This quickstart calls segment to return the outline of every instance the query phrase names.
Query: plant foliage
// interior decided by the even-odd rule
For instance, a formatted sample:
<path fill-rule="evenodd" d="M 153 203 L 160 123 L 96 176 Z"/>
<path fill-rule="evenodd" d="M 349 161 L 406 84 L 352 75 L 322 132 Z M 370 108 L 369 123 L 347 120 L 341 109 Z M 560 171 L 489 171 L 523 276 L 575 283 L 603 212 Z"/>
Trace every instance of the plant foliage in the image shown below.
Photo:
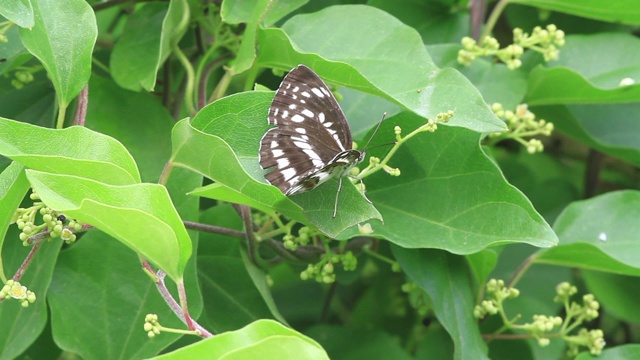
<path fill-rule="evenodd" d="M 640 358 L 637 297 L 640 292 L 640 180 L 640 40 L 637 36 L 640 12 L 635 0 L 601 1 L 545 0 L 456 1 L 450 0 L 289 1 L 277 0 L 169 1 L 9 0 L 0 4 L 0 286 L 0 359 L 70 357 L 89 359 L 223 359 L 481 359 Z M 331 86 L 348 119 L 354 140 L 361 145 L 369 141 L 383 113 L 388 114 L 367 149 L 367 159 L 352 173 L 363 180 L 346 181 L 340 192 L 337 215 L 333 217 L 338 179 L 289 198 L 266 181 L 259 160 L 260 141 L 268 129 L 267 114 L 282 75 L 301 63 L 310 67 Z"/>

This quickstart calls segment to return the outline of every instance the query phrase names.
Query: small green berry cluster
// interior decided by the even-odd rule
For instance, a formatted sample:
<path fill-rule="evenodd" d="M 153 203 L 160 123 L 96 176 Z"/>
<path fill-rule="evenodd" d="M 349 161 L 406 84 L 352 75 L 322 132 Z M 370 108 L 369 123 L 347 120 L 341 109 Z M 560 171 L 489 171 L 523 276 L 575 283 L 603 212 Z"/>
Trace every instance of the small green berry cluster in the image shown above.
<path fill-rule="evenodd" d="M 36 297 L 35 293 L 27 289 L 27 287 L 20 284 L 20 282 L 12 280 L 8 280 L 0 291 L 0 298 L 5 299 L 12 298 L 20 301 L 22 307 L 27 307 L 36 301 Z"/>
<path fill-rule="evenodd" d="M 563 319 L 557 316 L 533 315 L 533 322 L 522 324 L 514 323 L 519 317 L 509 320 L 502 305 L 505 299 L 518 297 L 519 291 L 514 288 L 506 287 L 502 280 L 490 279 L 486 286 L 486 294 L 487 298 L 474 308 L 474 317 L 483 318 L 488 315 L 500 314 L 505 325 L 499 330 L 514 329 L 526 331 L 531 337 L 536 339 L 539 345 L 543 347 L 549 345 L 551 338 L 560 338 L 568 343 L 570 356 L 574 356 L 578 353 L 579 347 L 587 347 L 593 356 L 600 354 L 605 344 L 602 331 L 598 329 L 594 330 L 581 329 L 576 336 L 569 333 L 585 322 L 592 320 L 598 317 L 599 304 L 591 294 L 584 295 L 582 305 L 570 301 L 570 297 L 577 293 L 577 288 L 566 282 L 559 284 L 556 288 L 556 295 L 554 301 L 565 305 L 566 317 Z M 555 333 L 551 332 L 557 329 Z"/>
<path fill-rule="evenodd" d="M 400 287 L 402 291 L 408 294 L 408 298 L 411 305 L 417 312 L 421 316 L 426 316 L 431 308 L 430 303 L 425 293 L 416 283 L 412 282 L 407 282 Z"/>
<path fill-rule="evenodd" d="M 157 314 L 147 314 L 145 317 L 144 329 L 147 334 L 149 338 L 152 338 L 159 334 L 160 334 L 162 328 L 159 323 Z"/>
<path fill-rule="evenodd" d="M 311 229 L 305 226 L 306 227 L 301 227 L 298 231 L 298 236 L 294 236 L 293 234 L 288 234 L 283 237 L 284 247 L 289 250 L 294 251 L 301 245 L 303 246 L 309 244 L 310 240 Z"/>
<path fill-rule="evenodd" d="M 19 67 L 14 73 L 14 77 L 11 82 L 13 87 L 19 90 L 23 88 L 27 84 L 34 80 L 33 72 L 38 71 L 40 67 L 36 68 Z"/>
<path fill-rule="evenodd" d="M 326 255 L 316 264 L 309 264 L 305 270 L 300 273 L 301 280 L 306 280 L 313 279 L 318 282 L 328 284 L 335 282 L 336 276 L 334 271 L 335 269 L 334 264 L 342 263 L 343 269 L 346 271 L 354 271 L 357 267 L 357 259 L 351 251 L 348 251 L 343 254 L 337 254 L 333 253 Z"/>
<path fill-rule="evenodd" d="M 18 228 L 22 231 L 19 236 L 25 247 L 31 245 L 29 238 L 39 233 L 45 228 L 49 230 L 48 238 L 51 239 L 60 236 L 68 245 L 76 240 L 75 231 L 82 231 L 83 225 L 75 220 L 68 220 L 65 215 L 50 208 L 40 201 L 39 197 L 34 191 L 30 195 L 30 199 L 35 201 L 30 208 L 21 208 L 17 209 L 12 220 L 17 224 Z M 36 218 L 37 213 L 41 215 L 42 223 L 37 225 Z"/>
<path fill-rule="evenodd" d="M 542 143 L 539 139 L 532 139 L 526 140 L 523 138 L 540 135 L 550 136 L 554 128 L 554 124 L 541 119 L 536 121 L 535 114 L 528 110 L 527 104 L 521 104 L 517 106 L 515 111 L 507 110 L 499 103 L 493 103 L 491 108 L 497 116 L 505 121 L 509 130 L 502 132 L 495 132 L 488 135 L 493 144 L 506 139 L 512 139 L 518 142 L 524 146 L 529 154 L 533 154 L 537 152 L 541 152 L 545 149 Z"/>
<path fill-rule="evenodd" d="M 558 47 L 564 46 L 565 40 L 565 34 L 554 25 L 550 24 L 544 29 L 538 26 L 534 28 L 531 35 L 518 28 L 513 29 L 513 44 L 509 45 L 504 48 L 500 49 L 500 45 L 496 38 L 488 36 L 483 39 L 479 44 L 473 39 L 469 37 L 464 37 L 461 41 L 463 49 L 459 50 L 457 62 L 468 67 L 476 57 L 481 56 L 495 56 L 507 66 L 511 70 L 519 68 L 522 64 L 520 58 L 523 54 L 526 48 L 543 54 L 544 60 L 548 62 L 558 59 L 559 53 Z"/>

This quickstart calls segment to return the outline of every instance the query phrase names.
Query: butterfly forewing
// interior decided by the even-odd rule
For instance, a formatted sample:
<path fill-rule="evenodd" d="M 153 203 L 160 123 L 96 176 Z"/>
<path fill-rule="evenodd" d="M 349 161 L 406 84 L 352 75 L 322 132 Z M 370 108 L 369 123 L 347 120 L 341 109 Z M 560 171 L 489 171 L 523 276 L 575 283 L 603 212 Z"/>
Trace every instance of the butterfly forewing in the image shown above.
<path fill-rule="evenodd" d="M 345 117 L 336 100 L 324 82 L 310 69 L 302 64 L 286 75 L 279 87 L 269 110 L 269 123 L 276 126 L 268 131 L 261 140 L 260 155 L 260 166 L 265 169 L 273 167 L 275 168 L 264 177 L 272 184 L 288 195 L 311 189 L 337 172 L 331 171 L 337 164 L 330 163 L 339 153 L 350 150 L 352 146 L 351 134 Z M 321 171 L 330 165 L 326 172 Z"/>

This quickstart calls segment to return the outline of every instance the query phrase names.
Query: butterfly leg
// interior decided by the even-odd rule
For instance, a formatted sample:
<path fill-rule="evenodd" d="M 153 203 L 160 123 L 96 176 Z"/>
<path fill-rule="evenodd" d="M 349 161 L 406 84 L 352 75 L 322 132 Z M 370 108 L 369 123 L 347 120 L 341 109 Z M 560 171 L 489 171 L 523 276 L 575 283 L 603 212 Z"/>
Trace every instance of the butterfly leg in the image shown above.
<path fill-rule="evenodd" d="M 363 183 L 363 180 L 359 177 L 350 174 L 346 175 L 348 176 L 355 179 L 359 180 L 361 185 L 362 190 L 361 193 L 367 201 L 368 202 L 371 204 L 372 204 L 372 201 L 369 199 L 368 198 L 365 193 L 365 187 Z"/>
<path fill-rule="evenodd" d="M 334 207 L 333 218 L 335 218 L 337 213 L 338 202 L 339 196 L 341 190 L 343 177 L 341 175 L 339 178 L 339 184 L 338 189 L 336 195 Z"/>

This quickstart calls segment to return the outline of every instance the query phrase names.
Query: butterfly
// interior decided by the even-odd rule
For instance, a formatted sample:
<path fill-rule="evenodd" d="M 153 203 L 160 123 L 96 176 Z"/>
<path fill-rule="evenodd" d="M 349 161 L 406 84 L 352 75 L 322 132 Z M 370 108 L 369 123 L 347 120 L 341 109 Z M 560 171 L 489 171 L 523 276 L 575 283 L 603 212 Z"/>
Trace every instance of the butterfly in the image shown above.
<path fill-rule="evenodd" d="M 334 207 L 333 218 L 337 212 L 338 198 L 344 176 L 349 176 L 349 170 L 364 160 L 366 152 L 352 148 L 352 136 L 346 118 L 337 101 L 325 83 L 315 72 L 305 65 L 298 65 L 285 76 L 277 91 L 269 109 L 268 124 L 277 126 L 268 130 L 261 139 L 259 161 L 263 169 L 274 168 L 264 176 L 273 185 L 279 188 L 285 195 L 289 196 L 311 190 L 333 177 L 339 177 L 339 184 Z"/>

